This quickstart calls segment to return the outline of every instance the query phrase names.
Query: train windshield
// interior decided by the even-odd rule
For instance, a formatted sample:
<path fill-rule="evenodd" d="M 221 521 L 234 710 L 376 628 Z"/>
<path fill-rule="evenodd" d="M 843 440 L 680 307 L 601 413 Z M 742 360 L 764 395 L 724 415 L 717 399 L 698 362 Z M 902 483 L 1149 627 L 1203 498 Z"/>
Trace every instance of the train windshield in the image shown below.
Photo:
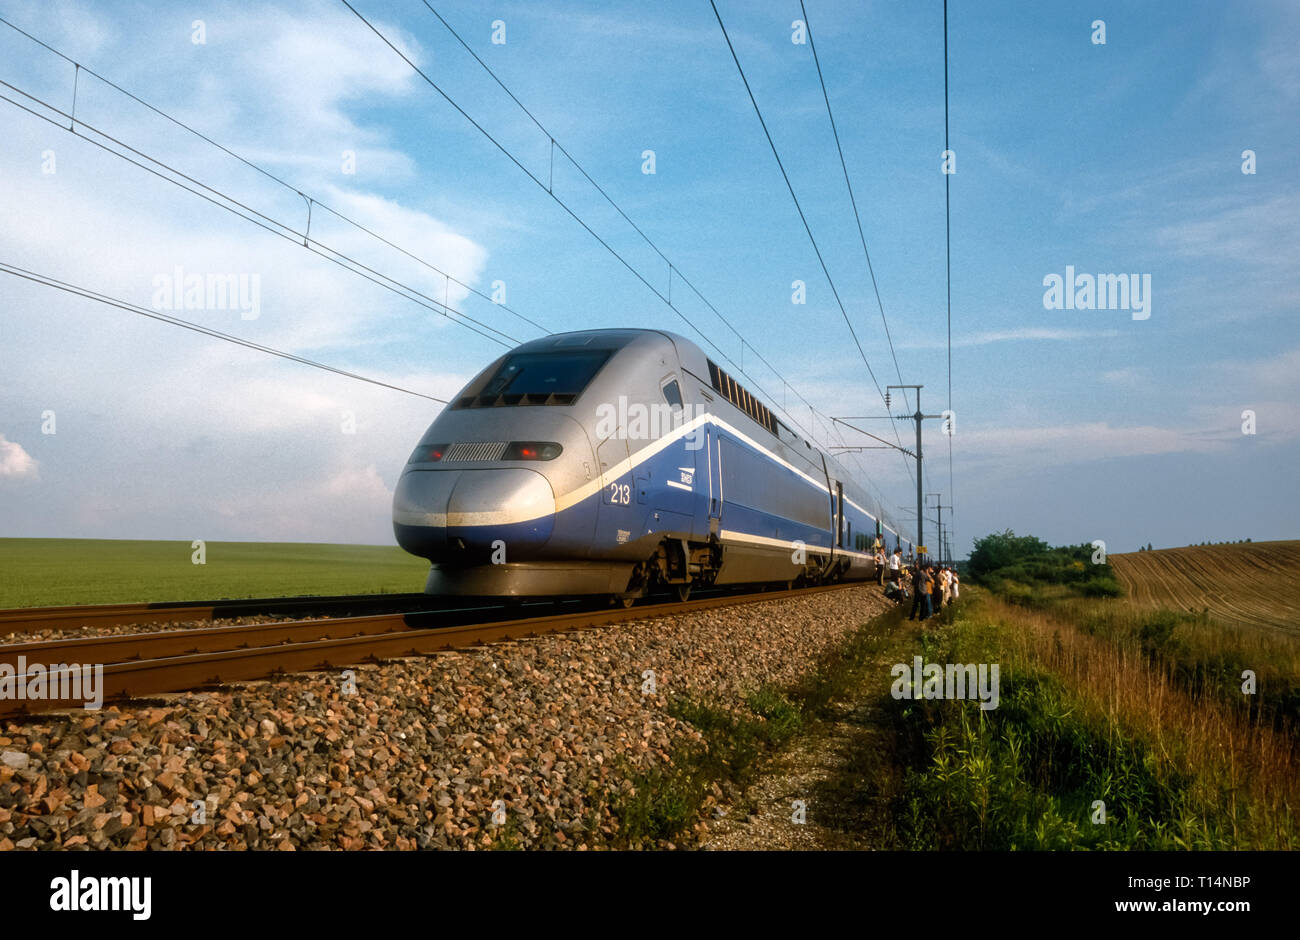
<path fill-rule="evenodd" d="M 458 403 L 468 407 L 507 404 L 570 404 L 582 393 L 614 351 L 606 350 L 571 350 L 516 354 L 508 357 L 477 393 Z"/>

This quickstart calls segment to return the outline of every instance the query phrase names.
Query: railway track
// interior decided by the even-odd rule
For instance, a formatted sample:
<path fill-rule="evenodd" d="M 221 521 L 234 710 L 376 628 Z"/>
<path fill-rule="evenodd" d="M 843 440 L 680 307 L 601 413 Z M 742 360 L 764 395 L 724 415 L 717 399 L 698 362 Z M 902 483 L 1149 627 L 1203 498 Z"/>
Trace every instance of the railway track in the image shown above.
<path fill-rule="evenodd" d="M 182 622 L 257 616 L 288 616 L 293 617 L 363 615 L 416 610 L 429 605 L 430 597 L 422 593 L 400 594 L 373 594 L 366 594 L 188 601 L 161 603 L 136 603 L 0 609 L 0 635 L 89 626 L 114 626 L 128 624 Z"/>
<path fill-rule="evenodd" d="M 29 683 L 37 668 L 49 675 L 56 666 L 103 666 L 100 694 L 104 703 L 272 677 L 288 673 L 339 669 L 352 665 L 490 643 L 708 609 L 804 596 L 855 586 L 839 585 L 705 597 L 682 602 L 653 603 L 631 608 L 612 608 L 569 602 L 578 609 L 538 616 L 526 607 L 498 608 L 494 615 L 508 614 L 500 619 L 483 620 L 484 607 L 465 607 L 247 625 L 217 626 L 132 634 L 117 634 L 0 645 L 0 672 Z M 64 695 L 69 683 L 46 682 L 42 698 L 0 697 L 0 717 L 85 706 L 85 695 Z"/>

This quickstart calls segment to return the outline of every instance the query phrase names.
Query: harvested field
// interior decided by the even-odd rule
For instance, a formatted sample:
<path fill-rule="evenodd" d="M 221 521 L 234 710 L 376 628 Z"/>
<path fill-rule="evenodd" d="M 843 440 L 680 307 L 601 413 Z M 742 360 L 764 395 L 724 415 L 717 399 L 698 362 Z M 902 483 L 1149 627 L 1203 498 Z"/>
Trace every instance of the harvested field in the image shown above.
<path fill-rule="evenodd" d="M 1146 609 L 1160 608 L 1198 613 L 1208 610 L 1209 615 L 1223 624 L 1245 627 L 1270 627 L 1300 634 L 1300 540 L 1213 546 L 1201 546 L 1112 555 L 1108 559 L 1127 592 L 1127 603 Z"/>

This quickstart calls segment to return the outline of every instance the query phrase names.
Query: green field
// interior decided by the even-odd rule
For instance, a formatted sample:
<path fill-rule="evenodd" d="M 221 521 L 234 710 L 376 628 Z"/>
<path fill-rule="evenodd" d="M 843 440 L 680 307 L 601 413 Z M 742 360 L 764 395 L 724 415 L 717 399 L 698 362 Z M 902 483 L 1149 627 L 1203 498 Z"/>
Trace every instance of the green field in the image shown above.
<path fill-rule="evenodd" d="M 429 564 L 404 552 L 398 547 L 297 543 L 206 542 L 206 564 L 194 564 L 190 541 L 156 541 L 0 538 L 0 608 L 99 603 L 142 602 L 330 594 L 420 592 Z"/>

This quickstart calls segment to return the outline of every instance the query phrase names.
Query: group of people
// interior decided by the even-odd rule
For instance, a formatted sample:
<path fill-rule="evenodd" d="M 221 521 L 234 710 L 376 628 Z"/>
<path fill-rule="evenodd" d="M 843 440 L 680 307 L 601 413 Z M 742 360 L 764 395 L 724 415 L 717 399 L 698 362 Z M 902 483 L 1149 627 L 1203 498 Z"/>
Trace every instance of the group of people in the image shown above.
<path fill-rule="evenodd" d="M 892 555 L 886 556 L 883 548 L 877 547 L 875 557 L 877 572 L 877 583 L 884 583 L 884 595 L 897 603 L 903 603 L 908 597 L 912 597 L 912 607 L 908 619 L 925 620 L 941 611 L 944 605 L 959 599 L 960 579 L 955 568 L 930 562 L 905 564 L 900 550 L 896 549 Z"/>

